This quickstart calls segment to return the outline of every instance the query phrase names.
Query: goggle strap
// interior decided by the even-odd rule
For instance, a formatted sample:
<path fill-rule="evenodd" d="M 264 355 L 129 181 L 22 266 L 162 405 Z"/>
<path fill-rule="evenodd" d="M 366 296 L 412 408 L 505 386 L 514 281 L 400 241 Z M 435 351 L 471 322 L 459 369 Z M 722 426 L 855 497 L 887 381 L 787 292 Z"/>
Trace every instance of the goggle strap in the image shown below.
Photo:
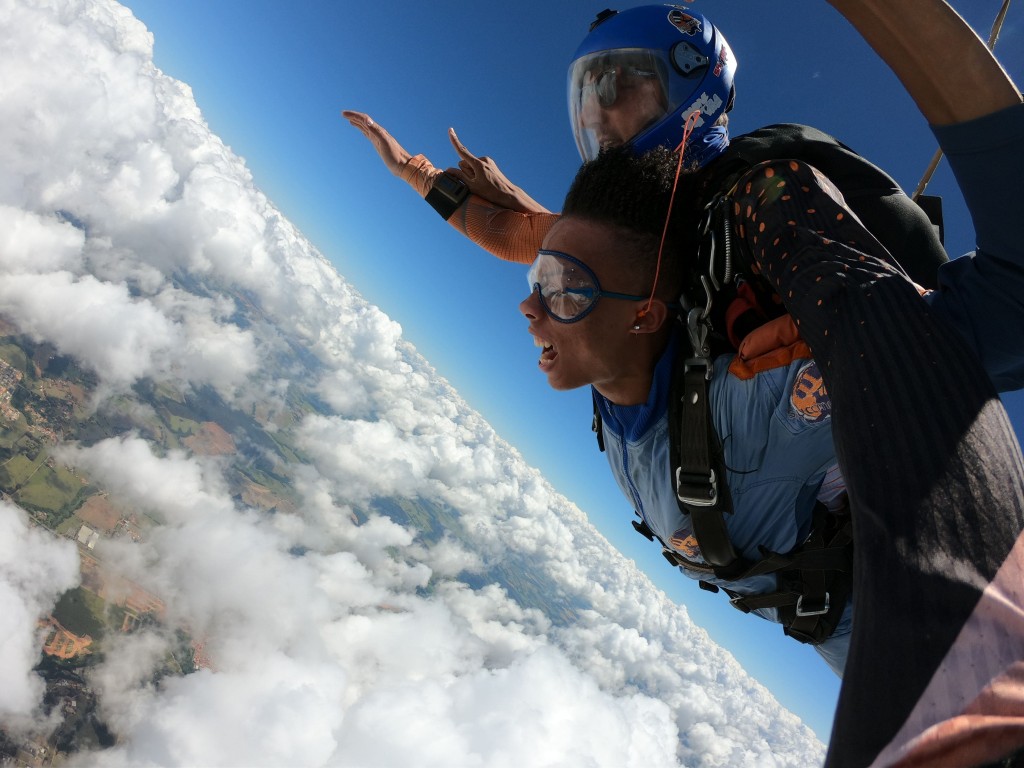
<path fill-rule="evenodd" d="M 700 116 L 700 110 L 696 109 L 689 114 L 684 124 L 684 129 L 681 141 L 676 150 L 679 157 L 666 217 L 657 257 L 656 270 L 651 293 L 646 307 L 640 311 L 639 317 L 644 317 L 649 311 L 652 305 L 659 279 L 664 245 L 674 205 L 674 199 L 681 172 L 686 144 Z"/>

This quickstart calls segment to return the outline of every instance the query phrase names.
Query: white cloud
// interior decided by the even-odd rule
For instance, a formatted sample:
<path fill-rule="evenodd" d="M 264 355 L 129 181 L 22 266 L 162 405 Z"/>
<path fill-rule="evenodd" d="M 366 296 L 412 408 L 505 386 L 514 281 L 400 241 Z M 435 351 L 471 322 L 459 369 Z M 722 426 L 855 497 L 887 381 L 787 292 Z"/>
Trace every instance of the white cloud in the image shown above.
<path fill-rule="evenodd" d="M 118 700 L 120 694 L 131 706 L 121 707 L 110 722 L 122 732 L 131 734 L 131 739 L 100 755 L 82 757 L 81 765 L 137 766 L 142 764 L 251 766 L 324 765 L 336 748 L 334 733 L 343 717 L 338 694 L 344 683 L 344 674 L 336 667 L 299 663 L 283 654 L 262 655 L 258 666 L 230 673 L 216 673 L 204 670 L 183 678 L 167 678 L 158 690 L 154 688 L 116 691 L 117 680 L 108 675 L 113 686 L 103 689 L 108 698 Z"/>
<path fill-rule="evenodd" d="M 50 613 L 61 593 L 78 584 L 78 557 L 73 543 L 55 539 L 42 529 L 31 526 L 22 510 L 5 501 L 0 501 L 0 722 L 19 723 L 25 717 L 32 714 L 41 703 L 43 689 L 42 680 L 31 671 L 41 658 L 41 634 L 36 624 Z"/>
<path fill-rule="evenodd" d="M 4 268 L 9 274 L 30 273 L 45 273 L 55 270 L 80 267 L 82 249 L 85 239 L 83 233 L 67 223 L 61 222 L 55 218 L 47 219 L 32 213 L 7 205 L 0 205 L 0 251 L 4 256 Z"/>
<path fill-rule="evenodd" d="M 673 755 L 675 736 L 665 705 L 639 695 L 612 698 L 597 688 L 591 679 L 547 650 L 521 658 L 510 668 L 465 675 L 446 688 L 430 679 L 378 690 L 352 711 L 342 735 L 339 764 L 395 766 L 413 764 L 427 768 L 457 764 L 461 766 L 629 766 L 634 768 L 676 765 Z"/>
<path fill-rule="evenodd" d="M 159 597 L 167 608 L 160 628 L 112 638 L 103 663 L 90 674 L 102 714 L 120 740 L 116 747 L 79 758 L 87 765 L 313 765 L 806 766 L 822 761 L 823 748 L 812 736 L 595 531 L 578 508 L 553 490 L 402 340 L 400 326 L 361 299 L 258 190 L 243 162 L 209 131 L 186 86 L 164 76 L 152 64 L 152 38 L 139 22 L 112 0 L 0 0 L 0 258 L 0 311 L 35 339 L 47 341 L 98 374 L 105 392 L 126 394 L 144 377 L 192 391 L 211 385 L 238 414 L 258 414 L 269 430 L 287 431 L 311 464 L 290 467 L 296 497 L 268 513 L 232 494 L 231 456 L 213 459 L 155 445 L 143 430 L 57 452 L 121 505 L 148 519 L 141 541 L 103 540 L 96 550 L 107 568 Z M 0 661 L 0 709 L 30 715 L 41 690 L 29 671 L 39 651 L 33 623 L 74 580 L 74 548 L 27 528 L 22 513 L 0 505 L 0 620 L 12 627 Z M 213 668 L 152 683 L 176 642 L 175 629 L 202 640 Z M 372 509 L 401 502 L 410 516 L 427 508 L 448 514 L 432 539 Z M 560 616 L 546 616 L 529 598 L 493 583 L 500 570 L 563 607 Z M 146 403 L 105 404 L 143 426 L 156 412 Z M 248 444 L 248 455 L 276 461 L 270 448 Z M 295 393 L 321 398 L 317 411 Z"/>

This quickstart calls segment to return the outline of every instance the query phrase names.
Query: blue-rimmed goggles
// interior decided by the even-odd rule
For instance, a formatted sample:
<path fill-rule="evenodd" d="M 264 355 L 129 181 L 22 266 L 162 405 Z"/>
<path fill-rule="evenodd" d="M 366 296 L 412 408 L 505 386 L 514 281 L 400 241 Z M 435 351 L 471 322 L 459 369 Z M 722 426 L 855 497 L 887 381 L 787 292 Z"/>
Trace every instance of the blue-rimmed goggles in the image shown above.
<path fill-rule="evenodd" d="M 537 293 L 544 309 L 550 317 L 559 322 L 570 323 L 581 320 L 594 309 L 600 297 L 604 297 L 632 301 L 646 301 L 649 297 L 601 290 L 599 282 L 593 271 L 577 258 L 565 253 L 541 249 L 526 276 L 532 291 Z"/>

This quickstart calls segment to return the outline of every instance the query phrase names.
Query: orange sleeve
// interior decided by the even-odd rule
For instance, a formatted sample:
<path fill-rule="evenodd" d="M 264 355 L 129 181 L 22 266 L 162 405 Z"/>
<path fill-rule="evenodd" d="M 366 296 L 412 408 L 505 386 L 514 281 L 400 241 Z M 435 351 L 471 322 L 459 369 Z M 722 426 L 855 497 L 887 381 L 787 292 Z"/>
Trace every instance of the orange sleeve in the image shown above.
<path fill-rule="evenodd" d="M 451 225 L 475 243 L 494 255 L 504 260 L 530 265 L 535 259 L 547 232 L 559 217 L 558 213 L 524 213 L 498 207 L 484 198 L 472 194 L 448 221 Z"/>
<path fill-rule="evenodd" d="M 435 168 L 429 160 L 421 153 L 410 158 L 402 169 L 400 177 L 416 190 L 421 197 L 425 197 L 430 190 L 436 177 L 443 172 Z"/>
<path fill-rule="evenodd" d="M 532 264 L 546 234 L 558 217 L 556 213 L 522 213 L 499 207 L 478 195 L 471 195 L 448 221 L 455 229 L 492 254 L 504 260 L 526 264 Z M 433 166 L 423 154 L 411 157 L 402 170 L 401 177 L 423 197 L 429 192 L 435 179 L 442 171 Z"/>

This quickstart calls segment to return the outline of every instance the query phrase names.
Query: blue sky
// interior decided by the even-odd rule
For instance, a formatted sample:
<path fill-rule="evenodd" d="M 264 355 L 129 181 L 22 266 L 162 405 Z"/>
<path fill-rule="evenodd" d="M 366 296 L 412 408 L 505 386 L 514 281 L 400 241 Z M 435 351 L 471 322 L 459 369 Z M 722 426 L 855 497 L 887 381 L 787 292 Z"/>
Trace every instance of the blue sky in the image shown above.
<path fill-rule="evenodd" d="M 839 682 L 811 650 L 783 637 L 779 627 L 745 617 L 668 567 L 656 549 L 629 527 L 632 512 L 613 483 L 591 433 L 589 393 L 553 394 L 536 368 L 536 353 L 516 307 L 526 290 L 524 267 L 497 261 L 455 233 L 403 183 L 389 175 L 366 140 L 338 116 L 346 108 L 368 112 L 414 152 L 423 152 L 442 168 L 456 160 L 445 133 L 453 125 L 470 150 L 495 157 L 507 174 L 548 207 L 556 211 L 579 163 L 565 112 L 565 73 L 569 58 L 601 4 L 525 0 L 515 5 L 454 2 L 349 3 L 331 0 L 219 2 L 130 0 L 125 4 L 154 32 L 156 66 L 190 85 L 211 129 L 247 161 L 257 185 L 365 297 L 402 324 L 404 334 L 496 429 L 582 509 L 613 544 L 641 567 L 786 705 L 826 738 Z M 773 122 L 804 122 L 833 133 L 913 189 L 935 150 L 933 136 L 893 76 L 825 1 L 800 0 L 768 6 L 757 0 L 710 0 L 693 4 L 722 27 L 739 61 L 734 134 Z M 944 164 L 928 190 L 944 197 L 948 249 L 954 256 L 971 249 L 970 221 Z M 1023 10 L 1016 5 L 1008 16 L 996 53 L 1012 75 L 1024 82 Z M 985 38 L 1000 3 L 996 0 L 953 3 Z M 1008 402 L 1019 434 L 1024 425 L 1024 399 L 1017 395 Z"/>

